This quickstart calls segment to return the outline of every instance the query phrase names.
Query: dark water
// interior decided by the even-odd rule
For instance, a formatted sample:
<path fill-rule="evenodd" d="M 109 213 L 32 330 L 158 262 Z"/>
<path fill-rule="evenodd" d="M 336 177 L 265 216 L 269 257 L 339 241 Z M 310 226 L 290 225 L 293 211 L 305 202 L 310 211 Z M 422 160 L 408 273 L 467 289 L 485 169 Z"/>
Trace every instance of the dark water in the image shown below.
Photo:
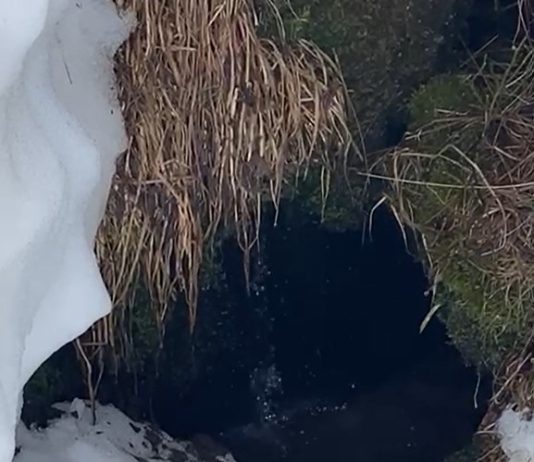
<path fill-rule="evenodd" d="M 253 278 L 252 294 L 248 297 L 243 283 L 241 257 L 231 246 L 226 249 L 224 262 L 228 291 L 235 299 L 224 307 L 232 321 L 222 325 L 232 333 L 232 347 L 220 352 L 203 374 L 199 374 L 190 391 L 176 400 L 169 400 L 170 392 L 160 393 L 156 419 L 171 435 L 182 436 L 203 433 L 216 437 L 233 451 L 238 462 L 346 462 L 403 462 L 437 462 L 469 443 L 483 415 L 490 390 L 490 381 L 480 379 L 475 371 L 465 367 L 459 353 L 450 345 L 444 326 L 435 318 L 421 335 L 419 327 L 429 309 L 428 284 L 422 268 L 408 253 L 395 220 L 383 209 L 375 214 L 373 230 L 337 232 L 325 229 L 312 220 L 295 225 L 294 217 L 281 215 L 278 226 L 265 228 L 259 278 Z"/>
<path fill-rule="evenodd" d="M 225 433 L 221 439 L 232 451 L 238 462 L 276 462 L 280 461 L 303 462 L 327 461 L 338 462 L 384 462 L 393 461 L 420 462 L 442 462 L 445 457 L 469 444 L 485 410 L 484 400 L 488 398 L 489 389 L 487 380 L 482 380 L 477 389 L 478 378 L 472 372 L 459 366 L 453 351 L 443 351 L 431 361 L 425 361 L 416 365 L 409 371 L 394 378 L 373 390 L 348 397 L 346 401 L 336 403 L 331 401 L 305 402 L 281 412 L 277 419 L 267 422 L 253 424 Z"/>

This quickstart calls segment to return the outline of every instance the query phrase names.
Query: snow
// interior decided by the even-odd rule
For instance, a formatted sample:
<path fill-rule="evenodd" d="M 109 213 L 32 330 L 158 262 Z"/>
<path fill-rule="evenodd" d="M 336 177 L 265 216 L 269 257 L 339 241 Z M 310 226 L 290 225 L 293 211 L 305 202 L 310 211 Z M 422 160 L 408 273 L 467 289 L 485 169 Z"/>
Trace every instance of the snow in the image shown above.
<path fill-rule="evenodd" d="M 532 413 L 528 410 L 518 412 L 511 409 L 506 409 L 497 422 L 497 432 L 500 438 L 500 444 L 504 452 L 508 457 L 510 462 L 534 462 L 534 422 L 532 419 Z"/>
<path fill-rule="evenodd" d="M 105 207 L 116 157 L 127 146 L 120 109 L 115 96 L 112 60 L 113 53 L 129 34 L 133 21 L 119 17 L 110 0 L 40 0 L 24 1 L 0 0 L 0 214 L 3 218 L 0 230 L 0 407 L 0 462 L 11 462 L 14 449 L 14 436 L 22 402 L 21 391 L 26 381 L 53 352 L 82 333 L 96 320 L 109 312 L 111 305 L 93 254 L 94 237 Z M 79 451 L 88 449 L 80 443 Z"/>
<path fill-rule="evenodd" d="M 64 403 L 54 406 L 65 413 L 43 430 L 28 429 L 21 424 L 18 429 L 18 439 L 19 451 L 13 462 L 163 462 L 167 461 L 200 462 L 190 442 L 176 442 L 165 433 L 156 430 L 149 425 L 134 422 L 112 406 L 96 406 L 96 424 L 92 426 L 92 411 L 82 400 L 76 400 L 70 404 Z M 236 462 L 228 453 L 211 459 L 219 462 Z"/>

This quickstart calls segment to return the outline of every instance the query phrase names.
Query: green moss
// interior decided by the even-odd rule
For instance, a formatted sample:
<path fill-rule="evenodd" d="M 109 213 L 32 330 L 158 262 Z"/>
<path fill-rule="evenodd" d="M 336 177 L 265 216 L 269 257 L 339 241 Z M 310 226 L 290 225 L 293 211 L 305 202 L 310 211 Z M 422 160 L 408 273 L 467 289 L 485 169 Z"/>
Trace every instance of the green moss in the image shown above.
<path fill-rule="evenodd" d="M 456 112 L 469 110 L 471 106 L 478 102 L 477 91 L 468 75 L 462 75 L 442 75 L 434 77 L 428 82 L 420 87 L 412 96 L 409 103 L 410 125 L 411 130 L 431 123 L 437 118 L 445 116 L 447 112 Z"/>
<path fill-rule="evenodd" d="M 51 405 L 57 402 L 71 399 L 82 394 L 85 390 L 80 372 L 76 365 L 75 351 L 73 345 L 68 345 L 48 359 L 32 376 L 24 388 L 24 406 L 22 412 L 22 417 L 25 423 L 42 426 L 46 425 L 47 421 L 57 416 Z"/>
<path fill-rule="evenodd" d="M 153 309 L 152 308 L 148 293 L 138 297 L 136 303 L 128 314 L 130 318 L 130 334 L 131 348 L 129 360 L 130 365 L 136 369 L 137 373 L 144 375 L 149 371 L 146 370 L 155 356 L 157 351 L 160 347 L 161 338 L 160 333 Z"/>
<path fill-rule="evenodd" d="M 28 422 L 35 423 L 44 426 L 50 415 L 50 405 L 56 401 L 63 388 L 63 382 L 61 372 L 50 363 L 45 363 L 42 367 L 37 370 L 28 383 L 25 388 L 24 394 L 25 398 L 25 408 L 24 417 Z"/>
<path fill-rule="evenodd" d="M 420 84 L 426 81 L 438 70 L 454 68 L 457 62 L 454 47 L 471 6 L 471 0 L 300 0 L 276 0 L 288 42 L 296 42 L 301 39 L 310 40 L 339 61 L 357 117 L 353 124 L 355 139 L 363 142 L 368 152 L 381 149 L 397 142 L 407 123 L 409 97 Z M 343 172 L 337 174 L 325 204 L 318 172 L 313 172 L 304 183 L 299 184 L 297 193 L 289 196 L 299 202 L 299 211 L 314 217 L 321 216 L 325 226 L 342 229 L 361 226 L 365 209 L 376 202 L 382 191 L 380 182 L 369 183 L 365 178 L 350 171 L 351 178 L 346 181 Z M 277 24 L 269 22 L 264 25 L 263 34 L 270 37 L 277 36 Z M 350 156 L 349 166 L 365 170 L 357 156 Z M 413 113 L 424 104 L 432 106 L 434 101 L 414 101 Z M 457 95 L 457 88 L 450 88 L 450 95 Z"/>
<path fill-rule="evenodd" d="M 332 175 L 335 181 L 328 187 L 328 195 L 324 197 L 320 171 L 311 170 L 306 179 L 300 182 L 290 190 L 285 203 L 286 213 L 293 213 L 295 221 L 320 221 L 322 225 L 330 229 L 336 230 L 359 229 L 365 216 L 363 209 L 364 205 L 362 198 L 367 194 L 362 190 L 362 183 L 360 178 L 350 178 L 342 173 Z"/>
<path fill-rule="evenodd" d="M 499 256 L 485 250 L 492 247 L 492 243 L 478 241 L 472 235 L 478 219 L 486 213 L 488 191 L 471 186 L 482 182 L 472 165 L 476 164 L 481 171 L 486 171 L 493 167 L 494 159 L 484 148 L 483 138 L 486 128 L 482 115 L 485 90 L 478 88 L 466 76 L 440 76 L 432 80 L 415 92 L 410 102 L 410 129 L 412 134 L 404 144 L 413 153 L 424 153 L 424 162 L 405 163 L 404 178 L 418 179 L 417 183 L 405 185 L 402 191 L 403 202 L 410 203 L 413 222 L 425 239 L 427 252 L 439 281 L 434 302 L 440 305 L 439 314 L 446 323 L 451 337 L 469 362 L 493 369 L 499 366 L 506 355 L 516 352 L 524 345 L 525 337 L 524 327 L 528 322 L 523 300 L 527 298 L 525 280 L 509 281 L 503 279 Z"/>
<path fill-rule="evenodd" d="M 447 325 L 449 333 L 454 342 L 469 362 L 492 370 L 499 366 L 508 354 L 519 350 L 522 346 L 521 340 L 524 336 L 524 316 L 512 294 L 499 287 L 500 281 L 489 275 L 485 275 L 481 269 L 474 266 L 473 261 L 458 255 L 449 258 L 449 263 L 442 276 L 443 282 L 437 287 L 436 302 L 442 305 L 440 315 Z"/>
<path fill-rule="evenodd" d="M 362 140 L 368 152 L 381 149 L 397 142 L 407 123 L 409 97 L 420 84 L 426 81 L 439 69 L 455 68 L 456 58 L 454 46 L 471 4 L 470 0 L 314 0 L 275 0 L 280 12 L 287 39 L 292 43 L 302 39 L 312 41 L 339 61 L 357 118 L 353 123 L 353 133 L 358 141 Z M 306 182 L 299 184 L 297 193 L 289 196 L 294 198 L 300 212 L 315 217 L 320 216 L 325 226 L 338 229 L 343 229 L 361 226 L 364 213 L 381 195 L 382 188 L 379 182 L 370 183 L 351 169 L 347 183 L 344 173 L 337 172 L 325 204 L 318 172 L 312 172 Z M 264 35 L 276 36 L 276 24 L 265 24 Z M 350 156 L 349 166 L 365 170 L 356 156 Z M 433 101 L 414 101 L 413 113 L 423 104 L 432 105 Z M 451 95 L 457 95 L 456 88 L 450 88 Z"/>

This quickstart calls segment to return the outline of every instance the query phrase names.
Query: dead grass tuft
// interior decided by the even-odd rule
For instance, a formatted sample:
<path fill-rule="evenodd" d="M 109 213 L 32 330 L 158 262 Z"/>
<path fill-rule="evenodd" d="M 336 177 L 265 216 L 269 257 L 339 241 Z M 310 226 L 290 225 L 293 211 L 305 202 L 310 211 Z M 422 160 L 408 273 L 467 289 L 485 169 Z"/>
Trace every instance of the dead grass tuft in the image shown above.
<path fill-rule="evenodd" d="M 256 32 L 259 20 L 252 2 L 247 0 L 124 0 L 116 3 L 137 13 L 139 27 L 117 56 L 117 67 L 123 111 L 130 140 L 129 149 L 119 162 L 105 219 L 98 234 L 97 253 L 115 308 L 103 334 L 98 326 L 85 338 L 85 346 L 111 346 L 120 357 L 128 340 L 124 311 L 134 304 L 137 288 L 142 287 L 148 291 L 158 325 L 163 332 L 169 308 L 180 292 L 185 294 L 191 325 L 195 324 L 199 273 L 204 251 L 222 227 L 234 233 L 243 251 L 246 265 L 249 253 L 257 241 L 263 201 L 269 200 L 278 205 L 285 185 L 303 177 L 311 167 L 320 169 L 323 197 L 327 194 L 332 170 L 348 153 L 350 138 L 347 126 L 346 90 L 336 63 L 311 43 L 302 41 L 290 49 L 280 41 L 259 38 Z M 267 2 L 275 19 L 277 14 L 271 2 Z"/>

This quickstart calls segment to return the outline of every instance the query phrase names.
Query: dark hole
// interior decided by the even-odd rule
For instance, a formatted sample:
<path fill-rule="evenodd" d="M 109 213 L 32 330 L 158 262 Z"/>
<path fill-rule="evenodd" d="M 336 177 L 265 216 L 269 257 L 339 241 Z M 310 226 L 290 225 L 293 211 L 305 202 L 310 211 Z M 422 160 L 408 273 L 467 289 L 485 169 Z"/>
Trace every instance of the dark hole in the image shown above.
<path fill-rule="evenodd" d="M 223 261 L 227 287 L 224 299 L 214 301 L 201 307 L 198 328 L 192 343 L 192 356 L 197 362 L 191 388 L 177 399 L 170 399 L 173 392 L 161 380 L 154 398 L 156 420 L 176 437 L 201 433 L 215 436 L 233 451 L 238 462 L 286 461 L 377 462 L 384 461 L 437 462 L 469 443 L 484 413 L 491 386 L 490 381 L 464 365 L 461 356 L 449 343 L 445 328 L 435 317 L 421 335 L 419 328 L 429 309 L 428 284 L 421 266 L 408 253 L 397 223 L 384 208 L 374 214 L 372 234 L 362 231 L 332 231 L 311 220 L 298 220 L 283 212 L 277 227 L 263 229 L 262 265 L 256 265 L 252 275 L 251 295 L 247 297 L 243 279 L 240 251 L 231 243 L 225 247 Z M 224 309 L 226 321 L 219 315 Z"/>

